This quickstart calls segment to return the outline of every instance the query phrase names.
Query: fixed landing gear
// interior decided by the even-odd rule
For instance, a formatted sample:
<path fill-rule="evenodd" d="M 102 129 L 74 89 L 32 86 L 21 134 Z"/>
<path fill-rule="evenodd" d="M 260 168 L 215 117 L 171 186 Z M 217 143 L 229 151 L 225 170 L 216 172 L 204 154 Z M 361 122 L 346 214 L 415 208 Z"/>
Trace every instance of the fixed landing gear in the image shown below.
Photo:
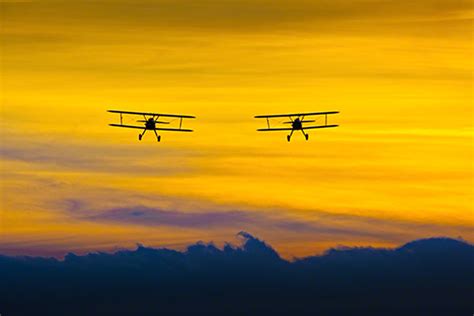
<path fill-rule="evenodd" d="M 139 137 L 139 141 L 141 141 L 144 134 L 145 134 L 146 130 L 145 128 L 141 134 L 139 134 L 138 139 Z"/>
<path fill-rule="evenodd" d="M 158 135 L 158 134 L 155 129 L 154 132 L 156 136 L 158 142 L 162 141 L 161 140 L 161 135 Z M 145 135 L 146 130 L 145 130 L 140 134 L 138 136 L 139 141 L 141 141 L 143 137 L 144 133 Z"/>
<path fill-rule="evenodd" d="M 155 129 L 154 132 L 157 138 L 157 141 L 160 142 L 161 140 L 161 135 L 158 135 L 157 131 Z"/>
<path fill-rule="evenodd" d="M 287 141 L 290 142 L 292 135 L 294 131 L 294 130 L 295 129 L 291 130 L 290 134 L 288 135 L 287 136 Z"/>
<path fill-rule="evenodd" d="M 304 136 L 306 140 L 306 142 L 309 138 L 309 134 L 305 133 L 303 129 L 301 129 L 301 131 Z"/>
<path fill-rule="evenodd" d="M 309 139 L 309 134 L 306 134 L 301 128 L 301 131 L 304 136 L 307 142 Z M 287 141 L 290 142 L 291 140 L 292 135 L 294 130 L 292 130 L 288 136 L 287 134 Z"/>

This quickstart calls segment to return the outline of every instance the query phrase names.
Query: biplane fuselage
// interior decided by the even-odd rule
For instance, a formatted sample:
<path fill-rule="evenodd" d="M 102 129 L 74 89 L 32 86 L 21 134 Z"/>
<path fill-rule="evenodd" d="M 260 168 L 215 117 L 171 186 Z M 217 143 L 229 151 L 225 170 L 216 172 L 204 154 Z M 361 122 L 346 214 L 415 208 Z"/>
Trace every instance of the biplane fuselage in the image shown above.
<path fill-rule="evenodd" d="M 298 118 L 296 118 L 292 123 L 292 128 L 295 130 L 301 130 L 303 128 L 302 123 L 302 121 Z"/>
<path fill-rule="evenodd" d="M 156 123 L 154 119 L 153 118 L 149 118 L 145 123 L 145 128 L 149 130 L 155 130 L 156 128 Z"/>

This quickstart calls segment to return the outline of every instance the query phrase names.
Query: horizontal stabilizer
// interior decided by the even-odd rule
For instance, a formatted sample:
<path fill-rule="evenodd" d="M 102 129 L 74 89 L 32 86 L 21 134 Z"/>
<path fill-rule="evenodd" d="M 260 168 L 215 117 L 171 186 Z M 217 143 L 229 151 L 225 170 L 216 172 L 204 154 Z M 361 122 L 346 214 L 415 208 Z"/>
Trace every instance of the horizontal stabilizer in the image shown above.
<path fill-rule="evenodd" d="M 294 129 L 292 128 L 264 128 L 260 129 L 257 129 L 257 131 L 290 131 Z M 340 125 L 321 125 L 319 126 L 313 126 L 303 127 L 302 129 L 304 130 L 309 129 L 328 128 L 338 127 Z"/>
<path fill-rule="evenodd" d="M 314 120 L 304 120 L 299 122 L 303 123 L 312 123 L 316 121 Z M 284 122 L 283 124 L 291 124 L 294 122 L 290 121 L 286 121 L 288 122 Z"/>
<path fill-rule="evenodd" d="M 153 121 L 157 124 L 170 124 L 170 122 L 166 121 Z M 142 122 L 144 123 L 148 121 L 144 120 L 138 120 L 135 122 Z"/>

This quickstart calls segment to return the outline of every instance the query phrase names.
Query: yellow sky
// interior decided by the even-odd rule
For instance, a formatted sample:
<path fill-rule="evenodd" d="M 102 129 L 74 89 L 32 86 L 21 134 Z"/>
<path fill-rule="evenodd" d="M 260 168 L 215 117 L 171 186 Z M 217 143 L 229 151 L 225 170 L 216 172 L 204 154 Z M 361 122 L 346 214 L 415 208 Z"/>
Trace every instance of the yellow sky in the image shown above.
<path fill-rule="evenodd" d="M 424 0 L 411 3 L 377 0 L 293 1 L 111 1 L 74 3 L 67 1 L 1 2 L 1 140 L 0 253 L 60 254 L 66 251 L 108 250 L 141 244 L 179 248 L 194 240 L 228 242 L 240 230 L 247 230 L 270 242 L 286 256 L 310 254 L 335 245 L 394 245 L 415 238 L 444 235 L 474 241 L 473 190 L 473 82 L 472 1 Z M 139 144 L 136 131 L 107 127 L 118 118 L 105 111 L 109 108 L 195 115 L 199 118 L 184 123 L 196 131 L 192 134 L 164 134 L 160 144 L 149 134 Z M 284 133 L 267 134 L 254 131 L 265 123 L 252 118 L 256 114 L 335 110 L 342 112 L 332 119 L 340 128 L 312 131 L 309 143 L 297 134 L 289 144 Z"/>

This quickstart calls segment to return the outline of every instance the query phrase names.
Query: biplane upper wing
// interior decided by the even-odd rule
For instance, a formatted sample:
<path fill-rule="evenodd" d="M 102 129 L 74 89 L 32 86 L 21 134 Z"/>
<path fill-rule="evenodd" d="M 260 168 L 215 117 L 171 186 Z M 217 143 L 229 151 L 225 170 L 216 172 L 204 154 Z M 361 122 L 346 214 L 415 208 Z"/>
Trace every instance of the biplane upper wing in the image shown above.
<path fill-rule="evenodd" d="M 303 116 L 307 116 L 324 115 L 335 114 L 340 113 L 337 111 L 328 111 L 324 112 L 320 112 L 300 113 L 285 114 L 267 115 L 258 115 L 254 117 L 256 118 L 271 118 L 286 117 Z"/>
<path fill-rule="evenodd" d="M 154 128 L 154 130 L 169 131 L 187 132 L 191 132 L 194 131 L 190 129 L 176 128 Z M 129 128 L 145 130 L 145 126 L 135 126 L 131 125 L 115 124 L 109 124 L 109 126 L 118 127 Z"/>
<path fill-rule="evenodd" d="M 146 112 L 138 112 L 128 111 L 112 110 L 108 110 L 108 112 L 113 113 L 123 114 L 136 115 L 154 116 L 165 117 L 184 118 L 195 118 L 197 117 L 189 115 L 169 114 L 156 113 Z"/>

